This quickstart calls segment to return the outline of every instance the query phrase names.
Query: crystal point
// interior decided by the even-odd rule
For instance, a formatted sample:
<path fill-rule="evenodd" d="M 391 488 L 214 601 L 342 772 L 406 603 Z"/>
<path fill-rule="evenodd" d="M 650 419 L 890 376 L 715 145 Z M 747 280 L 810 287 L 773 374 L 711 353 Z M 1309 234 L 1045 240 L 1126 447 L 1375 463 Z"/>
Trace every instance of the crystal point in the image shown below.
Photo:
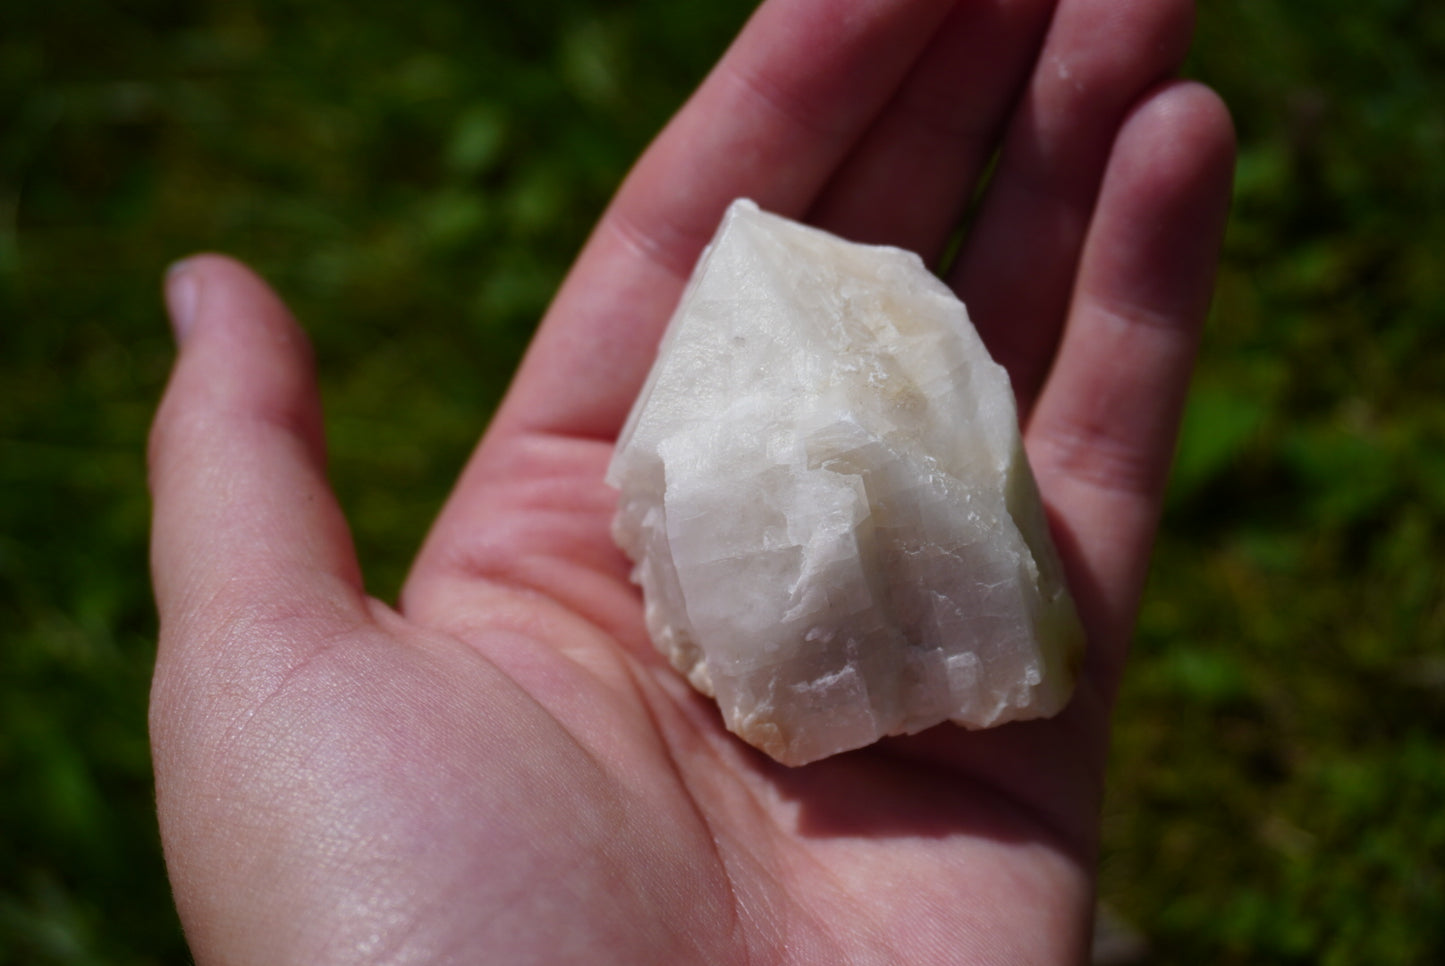
<path fill-rule="evenodd" d="M 951 720 L 973 729 L 1057 713 L 1069 699 L 1084 640 L 1022 447 L 1008 375 L 989 356 L 960 301 L 911 252 L 856 244 L 762 211 L 741 198 L 732 204 L 694 272 L 620 438 L 606 480 L 621 492 L 613 535 L 634 563 L 652 642 L 697 689 L 716 698 L 729 729 L 784 764 L 798 765 Z"/>

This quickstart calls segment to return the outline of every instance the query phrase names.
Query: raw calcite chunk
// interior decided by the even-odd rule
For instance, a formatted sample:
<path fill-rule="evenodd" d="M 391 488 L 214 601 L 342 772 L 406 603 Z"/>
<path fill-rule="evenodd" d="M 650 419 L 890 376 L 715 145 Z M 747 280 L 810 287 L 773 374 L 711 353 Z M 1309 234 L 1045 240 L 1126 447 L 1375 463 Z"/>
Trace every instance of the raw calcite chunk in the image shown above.
<path fill-rule="evenodd" d="M 613 535 L 634 562 L 652 641 L 697 689 L 716 698 L 729 729 L 781 762 L 794 766 L 950 720 L 974 729 L 1057 713 L 1069 699 L 1082 649 L 1082 635 L 1023 450 L 1008 375 L 990 358 L 960 302 L 911 252 L 852 243 L 759 210 L 751 201 L 737 200 L 701 258 L 658 352 L 658 357 L 618 442 L 606 479 L 621 492 Z"/>

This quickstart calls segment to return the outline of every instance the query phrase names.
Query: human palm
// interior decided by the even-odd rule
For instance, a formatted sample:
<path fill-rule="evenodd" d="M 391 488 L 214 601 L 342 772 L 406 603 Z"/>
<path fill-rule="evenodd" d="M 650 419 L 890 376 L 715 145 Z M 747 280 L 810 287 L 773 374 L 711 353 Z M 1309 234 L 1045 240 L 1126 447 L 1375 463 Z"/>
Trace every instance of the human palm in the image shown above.
<path fill-rule="evenodd" d="M 167 292 L 183 349 L 153 434 L 154 568 L 163 626 L 152 713 L 161 827 L 181 915 L 198 962 L 1053 962 L 1080 959 L 1086 949 L 1108 712 L 1130 631 L 1223 219 L 1233 149 L 1226 113 L 1207 89 L 1168 79 L 1187 45 L 1189 4 L 1173 0 L 984 2 L 770 0 L 713 74 L 633 170 L 556 299 L 511 391 L 423 548 L 396 610 L 365 597 L 345 524 L 325 481 L 319 411 L 304 341 L 276 297 L 240 265 L 209 255 L 173 271 Z M 607 532 L 615 498 L 600 481 L 616 435 L 691 264 L 729 200 L 740 195 L 863 241 L 895 243 L 938 257 L 995 150 L 998 166 L 949 277 L 1015 382 L 1029 450 L 1090 638 L 1084 680 L 1061 717 L 977 733 L 946 726 L 790 770 L 728 736 L 717 713 L 655 655 L 642 629 L 640 599 Z"/>

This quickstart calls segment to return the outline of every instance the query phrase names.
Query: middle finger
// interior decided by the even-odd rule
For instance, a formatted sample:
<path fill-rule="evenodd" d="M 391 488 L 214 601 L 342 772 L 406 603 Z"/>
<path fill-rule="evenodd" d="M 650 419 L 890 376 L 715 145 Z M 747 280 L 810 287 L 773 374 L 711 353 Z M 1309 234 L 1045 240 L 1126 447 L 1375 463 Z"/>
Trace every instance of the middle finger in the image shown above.
<path fill-rule="evenodd" d="M 938 259 L 970 196 L 979 175 L 996 145 L 998 134 L 1038 52 L 1055 0 L 991 0 L 957 4 L 901 87 L 833 178 L 810 212 L 812 222 L 854 241 L 895 245 L 918 253 L 931 264 Z"/>
<path fill-rule="evenodd" d="M 1186 54 L 1194 21 L 1192 0 L 1061 0 L 1024 96 L 1009 123 L 994 176 L 950 278 L 993 355 L 1010 373 L 1024 419 L 1048 372 L 1072 290 L 1077 264 L 1112 143 L 1131 107 L 1156 83 L 1175 72 Z"/>

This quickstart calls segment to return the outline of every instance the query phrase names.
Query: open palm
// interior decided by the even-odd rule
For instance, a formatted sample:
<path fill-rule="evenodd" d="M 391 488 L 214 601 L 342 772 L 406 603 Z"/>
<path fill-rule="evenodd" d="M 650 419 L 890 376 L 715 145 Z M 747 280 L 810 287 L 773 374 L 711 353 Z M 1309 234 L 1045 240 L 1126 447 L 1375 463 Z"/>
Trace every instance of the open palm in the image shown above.
<path fill-rule="evenodd" d="M 1132 624 L 1226 207 L 1233 143 L 1226 111 L 1206 88 L 1170 79 L 1187 47 L 1191 9 L 1184 0 L 768 0 L 715 71 L 633 170 L 558 295 L 506 400 L 428 539 L 396 610 L 365 597 L 347 529 L 324 478 L 321 421 L 305 342 L 278 299 L 247 269 L 214 255 L 182 262 L 167 286 L 182 351 L 153 432 L 154 572 L 163 625 L 152 712 L 160 821 L 178 904 L 199 963 L 514 962 L 1068 962 L 1087 949 L 1100 790 L 1110 707 Z M 1090 637 L 1086 673 L 1071 707 L 1058 718 L 970 734 L 949 725 L 794 770 L 777 765 L 726 734 L 717 715 L 651 650 L 626 562 L 607 537 L 615 496 L 600 482 L 613 442 L 696 255 L 736 195 L 851 237 L 941 255 L 995 152 L 998 162 L 949 277 L 1015 384 L 1029 451 Z"/>

